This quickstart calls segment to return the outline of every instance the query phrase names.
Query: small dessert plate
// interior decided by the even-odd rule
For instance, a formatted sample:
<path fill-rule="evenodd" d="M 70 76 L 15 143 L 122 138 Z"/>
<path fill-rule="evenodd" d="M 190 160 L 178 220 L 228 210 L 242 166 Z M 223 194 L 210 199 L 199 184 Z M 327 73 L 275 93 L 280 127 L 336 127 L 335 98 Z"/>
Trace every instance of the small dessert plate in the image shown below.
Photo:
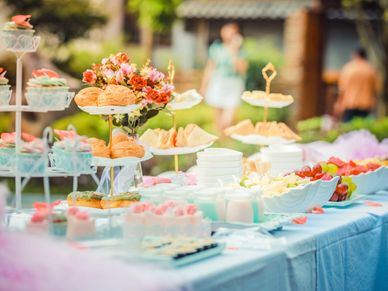
<path fill-rule="evenodd" d="M 103 115 L 122 114 L 126 114 L 136 110 L 141 106 L 137 104 L 131 104 L 133 105 L 123 106 L 78 106 L 81 110 L 88 113 L 92 115 Z"/>
<path fill-rule="evenodd" d="M 101 157 L 93 157 L 92 165 L 94 166 L 101 167 L 106 167 L 125 166 L 135 164 L 151 159 L 153 156 L 150 152 L 146 152 L 143 158 L 131 157 L 126 157 L 113 159 Z"/>
<path fill-rule="evenodd" d="M 149 147 L 149 150 L 152 154 L 160 156 L 179 155 L 189 154 L 198 152 L 199 151 L 209 147 L 214 143 L 212 142 L 207 144 L 194 147 L 178 147 L 166 149 L 162 149 L 153 147 Z"/>
<path fill-rule="evenodd" d="M 192 89 L 192 90 L 185 91 L 184 93 L 180 94 L 178 94 L 173 101 L 168 104 L 167 107 L 170 110 L 179 110 L 188 109 L 193 107 L 197 105 L 201 102 L 203 98 L 196 90 Z"/>
<path fill-rule="evenodd" d="M 274 101 L 269 99 L 259 98 L 252 97 L 242 96 L 242 100 L 243 100 L 251 105 L 255 106 L 273 108 L 282 108 L 288 106 L 294 102 L 292 101 Z"/>
<path fill-rule="evenodd" d="M 296 142 L 295 140 L 291 140 L 283 138 L 279 136 L 266 136 L 255 134 L 246 135 L 232 134 L 231 137 L 236 140 L 237 140 L 246 144 L 262 145 L 283 144 L 290 144 Z"/>
<path fill-rule="evenodd" d="M 354 195 L 354 193 L 350 199 L 338 202 L 329 201 L 323 206 L 326 207 L 337 207 L 341 208 L 349 206 L 358 202 L 362 199 L 363 199 L 368 195 Z"/>

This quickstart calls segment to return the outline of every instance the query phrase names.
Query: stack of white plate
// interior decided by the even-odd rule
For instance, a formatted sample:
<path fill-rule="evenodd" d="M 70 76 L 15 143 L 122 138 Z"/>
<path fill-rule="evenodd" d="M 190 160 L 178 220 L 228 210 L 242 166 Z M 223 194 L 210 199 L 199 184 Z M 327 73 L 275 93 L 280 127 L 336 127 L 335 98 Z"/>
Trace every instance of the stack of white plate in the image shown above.
<path fill-rule="evenodd" d="M 240 152 L 228 149 L 222 148 L 209 148 L 205 150 L 197 153 L 197 167 L 196 172 L 198 176 L 198 184 L 208 187 L 215 187 L 227 184 L 232 183 L 241 179 L 243 171 L 242 164 L 242 158 L 243 154 Z"/>
<path fill-rule="evenodd" d="M 287 173 L 292 171 L 297 170 L 303 167 L 303 153 L 301 148 L 296 145 L 272 145 L 268 147 L 261 150 L 261 155 L 262 159 L 271 163 L 271 175 L 274 176 Z"/>

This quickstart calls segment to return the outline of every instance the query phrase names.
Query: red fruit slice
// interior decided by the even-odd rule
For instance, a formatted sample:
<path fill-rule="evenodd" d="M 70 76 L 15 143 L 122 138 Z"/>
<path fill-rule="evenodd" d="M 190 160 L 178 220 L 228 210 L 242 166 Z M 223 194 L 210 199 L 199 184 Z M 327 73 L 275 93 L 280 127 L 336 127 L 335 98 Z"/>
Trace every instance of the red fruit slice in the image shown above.
<path fill-rule="evenodd" d="M 15 24 L 28 27 L 30 28 L 34 27 L 29 23 L 29 19 L 31 18 L 31 15 L 16 15 L 11 18 L 11 19 Z"/>
<path fill-rule="evenodd" d="M 351 167 L 355 167 L 358 165 L 352 160 L 351 161 L 350 159 L 349 164 Z"/>
<path fill-rule="evenodd" d="M 345 162 L 338 158 L 334 157 L 330 157 L 328 161 L 328 163 L 331 163 L 335 165 L 340 168 L 346 164 Z"/>
<path fill-rule="evenodd" d="M 47 69 L 42 69 L 38 70 L 33 70 L 32 72 L 32 76 L 35 78 L 45 76 L 51 78 L 58 78 L 59 76 L 59 74 L 51 70 Z"/>
<path fill-rule="evenodd" d="M 312 174 L 315 176 L 320 173 L 322 173 L 322 168 L 320 164 L 317 164 L 313 166 L 311 170 L 312 170 Z"/>
<path fill-rule="evenodd" d="M 314 176 L 314 180 L 318 180 L 322 178 L 325 174 L 326 173 L 319 172 L 321 173 L 316 173 Z"/>

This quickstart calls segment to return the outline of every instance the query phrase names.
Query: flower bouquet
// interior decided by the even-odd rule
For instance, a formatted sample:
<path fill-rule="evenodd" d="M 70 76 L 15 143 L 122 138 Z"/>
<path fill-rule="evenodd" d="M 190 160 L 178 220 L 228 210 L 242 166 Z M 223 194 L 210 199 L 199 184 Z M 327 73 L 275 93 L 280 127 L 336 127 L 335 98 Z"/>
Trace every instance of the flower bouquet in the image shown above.
<path fill-rule="evenodd" d="M 83 82 L 95 87 L 105 90 L 108 85 L 120 85 L 129 88 L 135 96 L 135 103 L 141 106 L 138 109 L 128 114 L 115 114 L 113 117 L 113 124 L 122 128 L 130 134 L 134 135 L 141 126 L 147 122 L 147 120 L 157 115 L 173 98 L 174 87 L 167 76 L 152 66 L 148 60 L 141 68 L 135 64 L 130 62 L 129 57 L 124 53 L 119 53 L 102 59 L 101 64 L 94 64 L 91 69 L 86 70 L 83 74 Z"/>

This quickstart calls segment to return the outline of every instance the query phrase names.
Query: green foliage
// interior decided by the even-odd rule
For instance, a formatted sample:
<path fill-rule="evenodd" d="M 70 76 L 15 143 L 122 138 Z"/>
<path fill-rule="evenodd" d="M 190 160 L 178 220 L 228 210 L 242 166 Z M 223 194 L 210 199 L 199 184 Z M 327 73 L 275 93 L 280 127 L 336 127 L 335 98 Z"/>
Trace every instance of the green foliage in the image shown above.
<path fill-rule="evenodd" d="M 136 14 L 138 19 L 138 24 L 143 27 L 147 28 L 154 32 L 163 32 L 170 28 L 173 22 L 176 17 L 176 10 L 177 6 L 181 3 L 181 0 L 171 0 L 167 1 L 155 0 L 131 0 L 127 2 L 129 11 Z"/>
<path fill-rule="evenodd" d="M 277 69 L 280 69 L 283 63 L 283 56 L 280 50 L 276 47 L 272 38 L 264 38 L 258 41 L 257 39 L 247 38 L 244 42 L 243 50 L 247 53 L 249 65 L 247 72 L 246 85 L 246 90 L 264 90 L 265 86 L 265 81 L 262 76 L 261 69 L 269 62 L 273 63 Z"/>
<path fill-rule="evenodd" d="M 340 123 L 335 129 L 325 132 L 321 130 L 321 126 L 323 119 L 318 117 L 298 122 L 298 126 L 299 133 L 302 137 L 302 142 L 307 143 L 312 142 L 318 140 L 324 140 L 330 142 L 332 142 L 341 134 L 356 130 L 364 129 L 368 130 L 378 138 L 376 139 L 383 140 L 384 138 L 388 138 L 388 118 L 381 118 L 377 119 L 371 118 L 357 118 L 347 123 Z"/>
<path fill-rule="evenodd" d="M 128 54 L 131 58 L 134 63 L 141 63 L 144 58 L 144 53 L 140 47 L 132 45 L 130 46 L 125 46 L 121 40 L 106 42 L 97 45 L 97 47 L 91 51 L 90 46 L 77 42 L 71 43 L 65 48 L 67 56 L 68 57 L 61 59 L 58 58 L 54 61 L 57 66 L 63 68 L 61 69 L 65 71 L 77 78 L 80 79 L 82 78 L 82 74 L 86 69 L 90 68 L 91 64 L 96 63 L 100 63 L 103 58 L 121 51 Z"/>
<path fill-rule="evenodd" d="M 105 22 L 105 17 L 91 5 L 91 1 L 87 0 L 63 0 L 59 1 L 53 0 L 16 0 L 3 0 L 10 9 L 12 14 L 30 14 L 33 16 L 31 22 L 39 32 L 47 32 L 56 36 L 61 44 L 69 42 L 70 40 L 84 36 L 91 28 Z"/>
<path fill-rule="evenodd" d="M 12 123 L 12 119 L 11 114 L 5 113 L 1 113 L 0 116 L 0 133 L 5 132 L 10 132 L 12 129 L 13 124 Z"/>

